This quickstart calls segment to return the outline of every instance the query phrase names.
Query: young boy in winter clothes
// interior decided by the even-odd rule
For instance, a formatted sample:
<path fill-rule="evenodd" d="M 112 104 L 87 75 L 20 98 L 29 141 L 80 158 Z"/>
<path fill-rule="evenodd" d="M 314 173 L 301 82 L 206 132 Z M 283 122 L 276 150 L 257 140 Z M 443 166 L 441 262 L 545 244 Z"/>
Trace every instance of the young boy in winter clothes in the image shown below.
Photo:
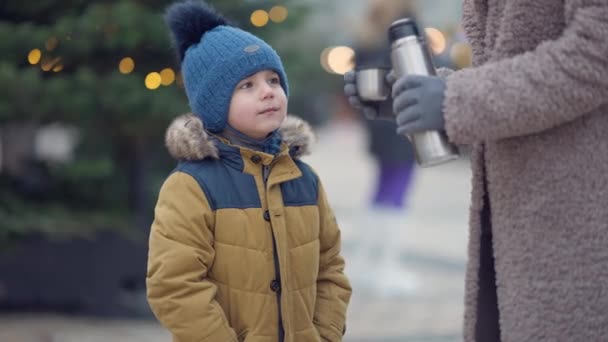
<path fill-rule="evenodd" d="M 230 26 L 207 5 L 190 1 L 175 4 L 168 9 L 167 18 L 180 59 L 185 88 L 193 114 L 178 117 L 170 126 L 166 135 L 167 148 L 180 163 L 161 187 L 150 235 L 147 280 L 148 301 L 155 315 L 179 342 L 219 342 L 228 341 L 271 342 L 341 341 L 351 289 L 344 272 L 344 261 L 340 254 L 340 232 L 319 179 L 309 166 L 298 159 L 305 152 L 312 137 L 309 126 L 299 119 L 286 118 L 288 83 L 280 58 L 267 43 L 247 32 Z"/>

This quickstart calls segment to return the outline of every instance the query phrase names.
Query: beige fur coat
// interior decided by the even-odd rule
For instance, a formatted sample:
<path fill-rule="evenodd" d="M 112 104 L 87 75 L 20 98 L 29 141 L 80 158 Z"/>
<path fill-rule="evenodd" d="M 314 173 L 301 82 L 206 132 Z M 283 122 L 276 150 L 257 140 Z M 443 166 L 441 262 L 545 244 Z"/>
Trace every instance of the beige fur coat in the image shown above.
<path fill-rule="evenodd" d="M 473 184 L 466 286 L 465 341 L 608 341 L 608 0 L 464 0 L 463 25 L 474 51 L 474 67 L 456 72 L 447 77 L 447 91 L 444 105 L 447 133 L 454 143 L 472 145 Z"/>

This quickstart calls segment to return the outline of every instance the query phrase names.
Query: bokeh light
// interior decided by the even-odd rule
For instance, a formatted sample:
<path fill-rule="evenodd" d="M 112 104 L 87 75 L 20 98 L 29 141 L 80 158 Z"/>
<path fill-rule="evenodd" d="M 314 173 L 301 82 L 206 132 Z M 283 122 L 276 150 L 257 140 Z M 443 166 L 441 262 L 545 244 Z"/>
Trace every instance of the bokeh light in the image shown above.
<path fill-rule="evenodd" d="M 171 84 L 175 81 L 175 72 L 170 68 L 165 68 L 160 72 L 161 82 L 162 86 L 167 86 Z"/>
<path fill-rule="evenodd" d="M 269 12 L 270 21 L 271 20 L 276 23 L 280 23 L 286 20 L 286 19 L 288 15 L 288 11 L 286 7 L 282 6 L 273 6 Z"/>
<path fill-rule="evenodd" d="M 325 71 L 329 73 L 333 73 L 328 63 L 328 56 L 333 47 L 328 47 L 322 50 L 320 57 L 320 61 L 321 65 Z"/>
<path fill-rule="evenodd" d="M 161 77 L 159 73 L 157 72 L 151 72 L 146 76 L 145 81 L 145 87 L 151 90 L 157 89 L 161 84 Z"/>
<path fill-rule="evenodd" d="M 28 55 L 28 62 L 33 65 L 34 65 L 40 62 L 42 54 L 40 49 L 34 49 L 30 51 Z"/>
<path fill-rule="evenodd" d="M 339 74 L 343 74 L 353 69 L 354 67 L 354 56 L 355 54 L 353 49 L 347 46 L 336 46 L 324 50 L 321 55 L 322 62 L 321 63 L 324 68 L 331 73 Z"/>
<path fill-rule="evenodd" d="M 472 50 L 470 44 L 461 42 L 453 44 L 450 50 L 450 56 L 455 65 L 459 68 L 463 68 L 471 66 L 472 60 Z"/>
<path fill-rule="evenodd" d="M 42 58 L 41 65 L 41 69 L 46 72 L 51 71 L 55 65 L 56 65 L 60 62 L 61 58 L 59 57 L 55 57 L 53 58 L 49 56 L 46 56 Z"/>
<path fill-rule="evenodd" d="M 134 60 L 130 57 L 125 57 L 120 61 L 119 66 L 119 71 L 123 74 L 127 74 L 131 73 L 134 69 L 135 65 Z"/>
<path fill-rule="evenodd" d="M 251 22 L 254 26 L 259 27 L 265 26 L 268 22 L 269 20 L 269 16 L 267 12 L 263 10 L 255 10 L 251 15 L 251 19 L 250 17 Z"/>
<path fill-rule="evenodd" d="M 429 42 L 430 47 L 434 54 L 440 54 L 444 52 L 446 48 L 447 42 L 444 34 L 438 29 L 429 27 L 425 29 Z"/>

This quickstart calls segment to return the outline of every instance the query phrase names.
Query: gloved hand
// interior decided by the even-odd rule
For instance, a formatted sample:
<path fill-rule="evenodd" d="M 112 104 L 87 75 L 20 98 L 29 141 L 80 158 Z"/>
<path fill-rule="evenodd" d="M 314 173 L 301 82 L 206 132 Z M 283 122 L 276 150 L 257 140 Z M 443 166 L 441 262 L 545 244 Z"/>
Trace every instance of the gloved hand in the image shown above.
<path fill-rule="evenodd" d="M 398 127 L 397 133 L 403 135 L 408 135 L 424 131 L 435 130 L 445 130 L 445 125 L 443 108 L 446 86 L 445 80 L 436 76 L 406 75 L 397 80 L 393 86 L 392 90 L 393 104 L 393 110 L 397 117 L 396 122 Z"/>
<path fill-rule="evenodd" d="M 392 110 L 392 98 L 390 97 L 386 100 L 380 102 L 366 101 L 360 99 L 356 85 L 356 80 L 355 71 L 350 71 L 344 74 L 344 92 L 348 99 L 348 101 L 352 107 L 362 112 L 365 117 L 370 120 L 379 119 L 383 120 L 394 121 L 395 117 Z M 389 81 L 387 76 L 387 81 Z"/>

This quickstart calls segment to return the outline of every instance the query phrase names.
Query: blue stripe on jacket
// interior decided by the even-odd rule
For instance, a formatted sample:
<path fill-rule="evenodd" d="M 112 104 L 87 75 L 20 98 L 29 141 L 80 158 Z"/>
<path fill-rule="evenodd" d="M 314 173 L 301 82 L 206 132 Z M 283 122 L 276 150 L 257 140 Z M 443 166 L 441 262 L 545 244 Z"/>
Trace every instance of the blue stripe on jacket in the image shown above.
<path fill-rule="evenodd" d="M 260 199 L 253 176 L 242 172 L 242 160 L 240 160 L 240 168 L 234 168 L 235 164 L 229 166 L 221 160 L 206 159 L 199 161 L 181 161 L 173 172 L 183 172 L 193 177 L 201 187 L 210 205 L 212 210 L 234 208 L 238 209 L 255 208 L 262 208 Z M 310 167 L 297 159 L 295 163 L 302 173 L 302 177 L 285 182 L 280 185 L 285 206 L 294 206 L 317 205 L 318 193 L 318 179 Z"/>

